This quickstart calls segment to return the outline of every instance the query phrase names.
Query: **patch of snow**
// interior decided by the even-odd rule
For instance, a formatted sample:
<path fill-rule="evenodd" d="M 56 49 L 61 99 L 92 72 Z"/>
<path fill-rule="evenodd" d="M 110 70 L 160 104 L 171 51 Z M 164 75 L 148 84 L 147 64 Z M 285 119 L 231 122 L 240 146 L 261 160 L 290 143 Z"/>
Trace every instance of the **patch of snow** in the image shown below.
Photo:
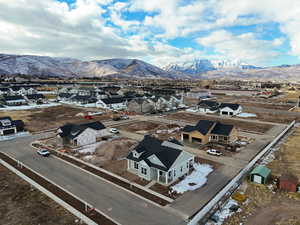
<path fill-rule="evenodd" d="M 50 103 L 46 104 L 37 105 L 31 105 L 15 106 L 7 106 L 4 108 L 0 108 L 0 111 L 10 111 L 14 110 L 12 111 L 19 110 L 27 110 L 39 108 L 45 108 L 52 107 L 60 105 L 59 103 Z"/>
<path fill-rule="evenodd" d="M 171 190 L 178 193 L 183 193 L 187 191 L 192 191 L 197 189 L 203 186 L 207 181 L 207 177 L 213 170 L 211 165 L 205 164 L 200 164 L 198 163 L 193 165 L 195 170 L 189 175 L 185 177 L 182 181 L 175 185 L 171 187 Z M 194 185 L 189 185 L 192 184 Z"/>
<path fill-rule="evenodd" d="M 241 113 L 237 115 L 237 117 L 246 118 L 252 118 L 258 116 L 256 114 L 250 113 Z"/>
<path fill-rule="evenodd" d="M 24 137 L 30 135 L 30 133 L 28 132 L 21 132 L 11 135 L 4 136 L 0 136 L 0 141 L 3 141 L 12 140 L 19 137 Z"/>
<path fill-rule="evenodd" d="M 235 200 L 231 199 L 230 198 L 223 207 L 213 215 L 217 218 L 219 218 L 219 221 L 217 223 L 210 221 L 205 224 L 208 225 L 222 225 L 226 218 L 227 218 L 233 215 L 234 213 L 234 212 L 230 210 L 230 207 L 234 205 L 238 205 L 238 204 Z M 239 213 L 241 209 L 239 209 L 238 211 Z"/>

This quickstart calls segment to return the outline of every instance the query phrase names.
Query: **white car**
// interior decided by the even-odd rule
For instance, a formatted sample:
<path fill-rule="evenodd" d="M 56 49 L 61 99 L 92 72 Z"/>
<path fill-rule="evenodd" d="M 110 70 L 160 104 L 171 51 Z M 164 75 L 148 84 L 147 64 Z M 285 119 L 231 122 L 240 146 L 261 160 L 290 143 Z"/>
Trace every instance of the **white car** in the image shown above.
<path fill-rule="evenodd" d="M 110 131 L 111 133 L 115 134 L 119 133 L 119 130 L 116 128 L 111 128 Z"/>
<path fill-rule="evenodd" d="M 214 149 L 210 149 L 206 151 L 207 153 L 208 154 L 217 156 L 221 156 L 223 154 L 221 152 Z"/>
<path fill-rule="evenodd" d="M 42 156 L 46 157 L 50 156 L 50 152 L 48 150 L 44 149 L 41 149 L 37 151 L 38 154 Z"/>

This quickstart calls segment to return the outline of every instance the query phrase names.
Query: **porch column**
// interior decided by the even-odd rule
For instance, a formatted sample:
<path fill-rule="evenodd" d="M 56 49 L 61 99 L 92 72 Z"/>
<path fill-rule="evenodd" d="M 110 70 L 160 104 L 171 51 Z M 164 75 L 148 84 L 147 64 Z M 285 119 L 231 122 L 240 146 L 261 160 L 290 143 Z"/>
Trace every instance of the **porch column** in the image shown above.
<path fill-rule="evenodd" d="M 165 174 L 166 181 L 165 182 L 166 186 L 168 183 L 168 170 Z"/>
<path fill-rule="evenodd" d="M 157 169 L 157 182 L 159 182 L 159 169 Z"/>
<path fill-rule="evenodd" d="M 127 160 L 128 171 L 130 168 L 130 160 Z"/>

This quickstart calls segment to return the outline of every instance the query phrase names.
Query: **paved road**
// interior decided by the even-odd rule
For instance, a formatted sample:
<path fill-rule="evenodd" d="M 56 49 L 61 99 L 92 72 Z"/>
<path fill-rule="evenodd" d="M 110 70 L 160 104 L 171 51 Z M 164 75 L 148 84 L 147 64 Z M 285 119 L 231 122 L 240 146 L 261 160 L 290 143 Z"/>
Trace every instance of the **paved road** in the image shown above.
<path fill-rule="evenodd" d="M 152 204 L 128 192 L 123 190 L 118 187 L 85 172 L 54 157 L 47 158 L 43 158 L 37 155 L 32 147 L 29 146 L 30 142 L 44 135 L 39 135 L 35 136 L 30 136 L 16 139 L 12 141 L 8 141 L 0 142 L 0 150 L 17 159 L 35 171 L 41 174 L 49 179 L 95 207 L 118 222 L 124 225 L 178 225 L 185 224 L 182 218 L 175 212 L 168 210 L 168 207 L 163 208 Z"/>

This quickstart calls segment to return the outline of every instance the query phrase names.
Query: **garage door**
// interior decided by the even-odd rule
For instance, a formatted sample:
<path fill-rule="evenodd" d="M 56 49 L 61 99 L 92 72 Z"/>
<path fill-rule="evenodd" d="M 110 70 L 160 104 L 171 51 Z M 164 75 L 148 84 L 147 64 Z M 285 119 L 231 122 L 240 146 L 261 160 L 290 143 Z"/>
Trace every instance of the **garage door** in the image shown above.
<path fill-rule="evenodd" d="M 202 139 L 200 138 L 198 138 L 192 137 L 192 142 L 202 143 Z"/>
<path fill-rule="evenodd" d="M 189 139 L 189 135 L 187 134 L 183 134 L 183 140 L 188 140 Z"/>
<path fill-rule="evenodd" d="M 10 130 L 5 130 L 3 131 L 3 135 L 5 135 L 14 134 L 15 132 L 15 130 L 13 129 L 8 129 Z"/>
<path fill-rule="evenodd" d="M 254 175 L 253 178 L 253 182 L 261 184 L 262 182 L 262 177 L 257 175 Z"/>
<path fill-rule="evenodd" d="M 222 111 L 222 115 L 228 115 L 228 112 L 226 111 Z"/>

